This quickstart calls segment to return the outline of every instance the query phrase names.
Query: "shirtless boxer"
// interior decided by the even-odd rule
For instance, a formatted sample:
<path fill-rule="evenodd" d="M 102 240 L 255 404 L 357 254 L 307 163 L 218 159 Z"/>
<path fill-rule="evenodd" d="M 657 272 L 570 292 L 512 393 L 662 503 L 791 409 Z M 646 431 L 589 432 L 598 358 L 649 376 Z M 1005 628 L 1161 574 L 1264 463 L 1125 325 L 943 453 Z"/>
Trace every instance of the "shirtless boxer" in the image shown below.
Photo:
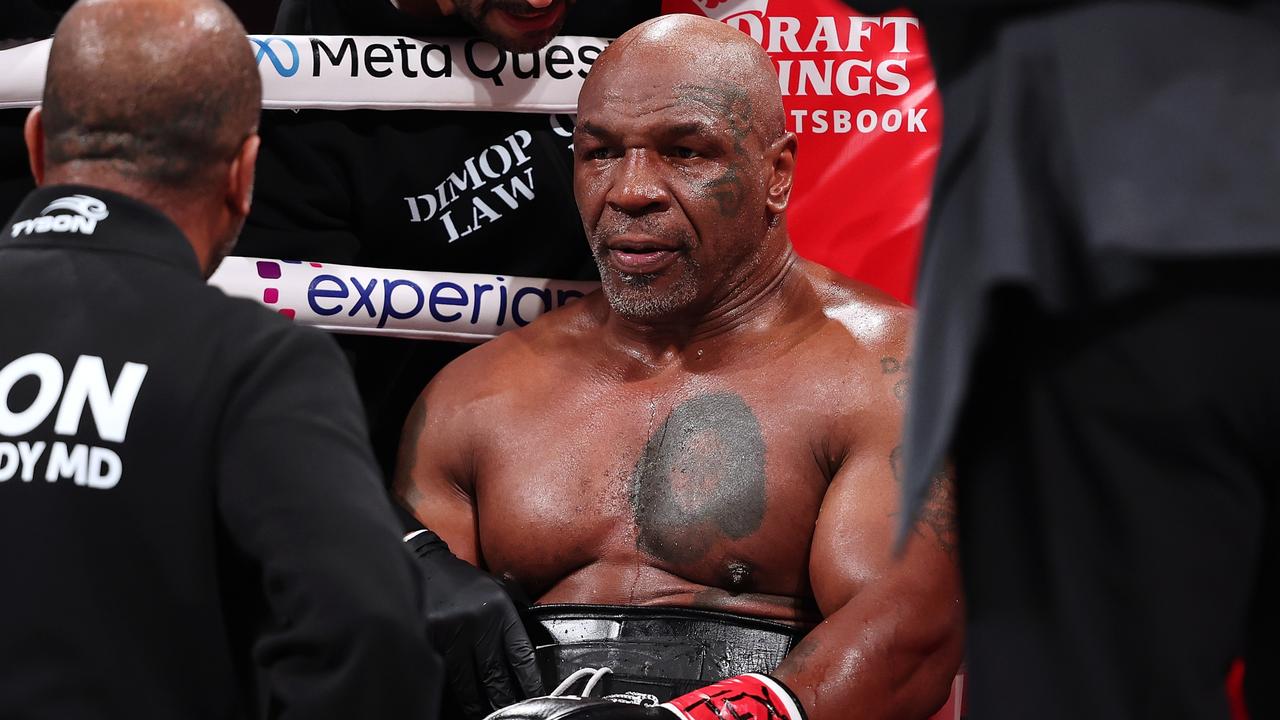
<path fill-rule="evenodd" d="M 538 602 L 708 609 L 803 627 L 815 626 L 772 673 L 780 683 L 754 689 L 773 706 L 742 717 L 800 717 L 781 695 L 793 695 L 811 720 L 882 717 L 925 718 L 944 701 L 962 649 L 949 482 L 940 481 L 916 534 L 897 558 L 892 549 L 898 490 L 895 479 L 912 312 L 884 295 L 802 260 L 792 250 L 785 221 L 797 142 L 787 131 L 773 65 L 758 45 L 727 25 L 688 16 L 669 16 L 639 25 L 602 54 L 581 91 L 575 146 L 575 195 L 602 277 L 603 291 L 475 349 L 443 370 L 424 392 L 407 424 L 397 485 L 401 497 L 458 555 L 516 583 Z M 603 708 L 586 701 L 520 703 L 495 717 L 671 717 L 654 708 Z M 697 717 L 696 698 L 719 693 L 717 686 L 674 703 L 680 717 Z"/>

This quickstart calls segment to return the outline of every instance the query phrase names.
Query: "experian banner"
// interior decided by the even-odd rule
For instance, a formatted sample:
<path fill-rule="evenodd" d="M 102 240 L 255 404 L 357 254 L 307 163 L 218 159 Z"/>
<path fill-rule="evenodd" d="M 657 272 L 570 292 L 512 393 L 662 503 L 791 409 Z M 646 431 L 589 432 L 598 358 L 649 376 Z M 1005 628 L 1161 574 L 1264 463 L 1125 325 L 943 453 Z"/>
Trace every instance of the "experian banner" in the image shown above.
<path fill-rule="evenodd" d="M 243 257 L 227 257 L 209 282 L 230 295 L 252 299 L 302 324 L 336 332 L 472 342 L 480 342 L 525 325 L 538 316 L 584 296 L 600 286 L 595 282 L 567 281 L 497 275 L 411 271 L 304 262 L 292 262 Z"/>
<path fill-rule="evenodd" d="M 257 36 L 248 37 L 264 83 L 264 107 L 275 109 L 315 108 L 320 109 L 428 109 L 563 113 L 574 114 L 580 85 L 596 59 L 610 41 L 599 37 L 559 36 L 541 50 L 529 53 L 511 53 L 478 38 L 422 40 L 400 37 L 299 36 Z M 0 51 L 0 108 L 35 106 L 40 101 L 51 40 L 46 40 Z"/>

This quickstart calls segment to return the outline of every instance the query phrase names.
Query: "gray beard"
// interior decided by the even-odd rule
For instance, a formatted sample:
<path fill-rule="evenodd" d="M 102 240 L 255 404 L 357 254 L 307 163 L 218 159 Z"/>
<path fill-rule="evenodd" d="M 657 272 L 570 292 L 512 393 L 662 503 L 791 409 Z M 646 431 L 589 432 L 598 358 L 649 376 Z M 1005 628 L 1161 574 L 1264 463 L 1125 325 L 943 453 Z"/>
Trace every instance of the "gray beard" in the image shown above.
<path fill-rule="evenodd" d="M 660 293 L 652 287 L 657 276 L 650 274 L 622 274 L 607 266 L 600 257 L 596 260 L 602 280 L 602 290 L 613 312 L 627 319 L 642 321 L 670 316 L 691 306 L 697 297 L 698 289 L 696 279 L 700 270 L 692 258 L 687 258 L 688 268 L 666 291 Z"/>

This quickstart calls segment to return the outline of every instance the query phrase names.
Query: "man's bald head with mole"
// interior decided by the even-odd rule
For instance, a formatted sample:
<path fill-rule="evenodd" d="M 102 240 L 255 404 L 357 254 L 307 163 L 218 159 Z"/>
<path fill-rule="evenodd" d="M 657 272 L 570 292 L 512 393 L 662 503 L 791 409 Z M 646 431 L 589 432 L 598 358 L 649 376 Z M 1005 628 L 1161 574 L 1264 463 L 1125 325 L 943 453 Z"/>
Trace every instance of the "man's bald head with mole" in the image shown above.
<path fill-rule="evenodd" d="M 794 136 L 787 131 L 776 71 L 767 53 L 753 39 L 727 25 L 695 15 L 668 15 L 648 21 L 625 33 L 598 57 L 580 92 L 575 140 L 575 196 L 613 308 L 626 317 L 653 318 L 717 303 L 719 294 L 741 286 L 757 267 L 791 252 L 782 219 L 790 193 L 796 145 Z M 649 247 L 676 249 L 673 266 L 651 267 L 635 258 Z"/>

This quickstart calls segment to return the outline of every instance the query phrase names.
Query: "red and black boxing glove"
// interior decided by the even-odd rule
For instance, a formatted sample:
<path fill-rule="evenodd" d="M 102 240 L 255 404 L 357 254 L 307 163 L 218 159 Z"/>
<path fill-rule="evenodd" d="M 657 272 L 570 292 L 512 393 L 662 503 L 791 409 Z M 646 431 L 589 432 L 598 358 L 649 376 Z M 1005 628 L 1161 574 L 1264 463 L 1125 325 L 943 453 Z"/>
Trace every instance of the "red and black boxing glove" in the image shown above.
<path fill-rule="evenodd" d="M 731 677 L 681 696 L 659 706 L 673 712 L 682 720 L 804 720 L 805 716 L 801 705 L 788 688 L 779 681 L 766 675 L 752 673 Z"/>
<path fill-rule="evenodd" d="M 743 674 L 717 682 L 661 704 L 643 705 L 625 703 L 617 700 L 568 697 L 543 697 L 520 702 L 491 714 L 486 720 L 804 720 L 805 716 L 799 702 L 782 683 L 765 675 Z"/>

